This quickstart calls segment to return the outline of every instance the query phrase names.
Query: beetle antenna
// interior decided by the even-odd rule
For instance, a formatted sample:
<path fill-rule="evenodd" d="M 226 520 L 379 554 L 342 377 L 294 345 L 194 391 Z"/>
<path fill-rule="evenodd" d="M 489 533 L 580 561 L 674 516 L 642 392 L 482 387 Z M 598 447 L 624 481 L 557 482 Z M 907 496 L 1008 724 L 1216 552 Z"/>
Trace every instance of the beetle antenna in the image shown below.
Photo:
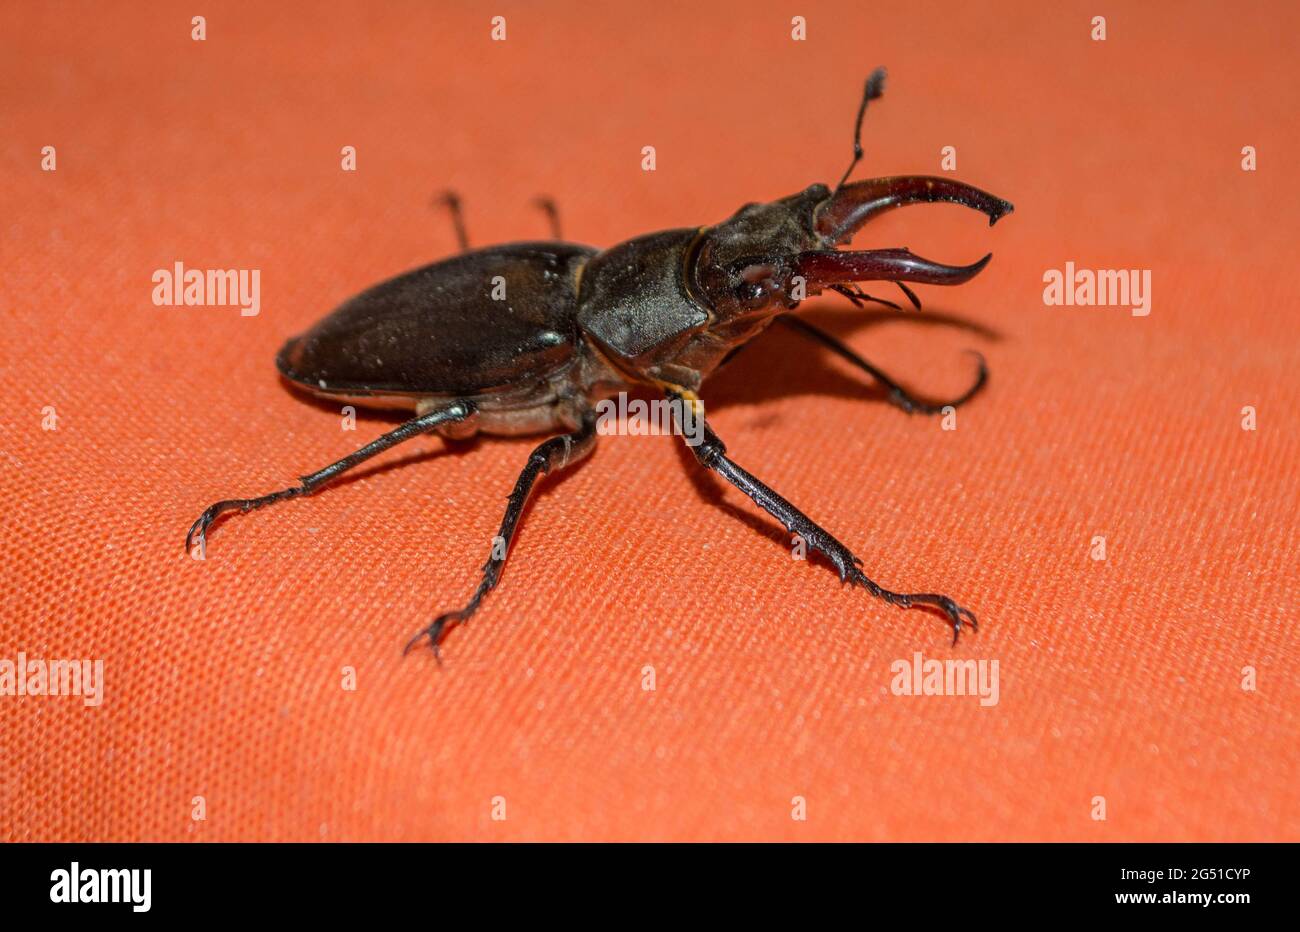
<path fill-rule="evenodd" d="M 865 308 L 866 302 L 874 302 L 901 311 L 901 306 L 894 302 L 884 299 L 878 298 L 866 293 L 856 286 L 847 284 L 831 284 L 829 288 L 849 299 L 859 309 Z"/>
<path fill-rule="evenodd" d="M 881 66 L 872 71 L 866 81 L 862 98 L 856 119 L 854 137 L 854 156 L 849 166 L 836 188 L 836 192 L 843 186 L 862 157 L 861 132 L 865 113 L 869 101 L 881 97 L 883 92 L 886 70 Z"/>

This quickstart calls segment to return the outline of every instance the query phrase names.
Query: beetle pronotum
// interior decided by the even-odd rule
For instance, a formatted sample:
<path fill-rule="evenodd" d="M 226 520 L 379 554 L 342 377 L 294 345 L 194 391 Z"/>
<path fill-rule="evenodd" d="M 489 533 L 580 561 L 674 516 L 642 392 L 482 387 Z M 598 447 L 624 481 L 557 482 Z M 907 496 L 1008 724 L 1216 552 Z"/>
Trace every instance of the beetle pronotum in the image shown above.
<path fill-rule="evenodd" d="M 878 68 L 867 80 L 855 123 L 853 160 L 834 191 L 821 183 L 774 202 L 748 204 L 720 224 L 650 233 L 603 250 L 560 241 L 554 206 L 545 200 L 557 241 L 515 243 L 470 251 L 455 196 L 448 198 L 462 249 L 460 254 L 395 277 L 360 293 L 281 349 L 276 362 L 285 379 L 317 395 L 368 405 L 413 408 L 415 417 L 346 457 L 302 478 L 299 485 L 256 498 L 218 501 L 202 513 L 187 533 L 186 549 L 205 546 L 206 530 L 222 512 L 251 510 L 281 500 L 306 495 L 360 463 L 414 436 L 430 432 L 452 437 L 560 432 L 533 449 L 511 493 L 499 533 L 478 586 L 464 607 L 438 616 L 406 645 L 408 650 L 426 636 L 436 652 L 449 626 L 468 620 L 499 579 L 519 518 L 538 477 L 586 457 L 596 442 L 596 402 L 634 386 L 652 386 L 673 400 L 695 406 L 702 381 L 738 349 L 778 320 L 822 343 L 887 386 L 890 400 L 905 410 L 930 413 L 968 401 L 983 385 L 988 375 L 981 357 L 976 381 L 961 397 L 935 405 L 920 401 L 837 339 L 791 314 L 803 296 L 833 289 L 860 307 L 866 300 L 899 306 L 866 294 L 855 283 L 870 280 L 894 281 L 919 309 L 919 302 L 906 282 L 957 286 L 982 271 L 991 256 L 967 266 L 947 266 L 918 257 L 906 249 L 839 250 L 870 218 L 905 204 L 945 201 L 980 210 L 992 224 L 1013 210 L 1012 204 L 967 184 L 939 177 L 903 176 L 847 182 L 862 155 L 860 137 L 865 107 L 883 91 L 884 70 Z M 975 615 L 943 594 L 891 592 L 867 577 L 851 550 L 727 456 L 725 446 L 705 421 L 702 442 L 690 448 L 699 462 L 735 486 L 831 562 L 842 578 L 899 607 L 932 606 L 946 615 L 956 640 L 964 622 L 976 627 Z M 493 300 L 490 281 L 508 281 L 507 300 Z"/>

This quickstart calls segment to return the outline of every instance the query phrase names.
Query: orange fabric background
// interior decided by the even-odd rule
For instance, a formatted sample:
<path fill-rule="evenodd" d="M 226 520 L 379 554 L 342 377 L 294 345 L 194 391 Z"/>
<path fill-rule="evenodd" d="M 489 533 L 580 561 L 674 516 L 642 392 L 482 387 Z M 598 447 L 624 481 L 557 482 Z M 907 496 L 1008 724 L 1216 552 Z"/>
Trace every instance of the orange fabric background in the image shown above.
<path fill-rule="evenodd" d="M 1297 312 L 1295 294 L 1298 8 L 1293 4 L 549 4 L 230 4 L 7 4 L 0 15 L 3 197 L 0 657 L 103 658 L 106 701 L 96 709 L 69 698 L 0 697 L 0 837 L 7 839 L 1297 839 Z M 468 597 L 531 440 L 486 441 L 449 451 L 436 438 L 416 441 L 316 497 L 221 522 L 201 563 L 182 556 L 184 530 L 212 500 L 275 491 L 390 428 L 381 416 L 342 433 L 337 409 L 303 403 L 280 385 L 272 361 L 279 344 L 364 286 L 454 250 L 450 226 L 428 201 L 443 186 L 460 189 L 476 244 L 546 235 L 534 195 L 554 195 L 569 238 L 604 246 L 649 230 L 717 221 L 742 204 L 839 178 L 863 76 L 878 62 L 891 68 L 887 94 L 867 115 L 862 176 L 938 172 L 941 146 L 957 146 L 959 177 L 1013 200 L 1017 212 L 994 229 L 952 206 L 919 207 L 882 217 L 855 240 L 960 263 L 995 252 L 984 274 L 959 289 L 923 288 L 924 314 L 859 313 L 833 295 L 804 311 L 913 388 L 941 396 L 970 378 L 969 346 L 987 354 L 993 381 L 951 430 L 886 406 L 868 380 L 795 335 L 773 330 L 704 388 L 712 422 L 736 459 L 842 538 L 886 586 L 945 591 L 978 612 L 984 628 L 950 650 L 943 622 L 841 588 L 824 564 L 793 563 L 779 528 L 667 438 L 610 437 L 570 476 L 546 483 L 527 515 L 500 588 L 445 645 L 446 669 L 399 649 L 419 625 Z M 260 268 L 263 311 L 152 305 L 150 274 L 178 260 L 194 268 Z M 1152 312 L 1043 305 L 1042 273 L 1065 265 L 1153 270 Z M 1001 701 L 891 695 L 891 661 L 924 656 L 998 659 Z M 490 15 L 507 16 L 508 41 L 489 42 Z M 340 172 L 341 146 L 358 147 L 358 172 Z M 1258 147 L 1259 171 L 1240 170 L 1241 146 Z M 641 146 L 657 146 L 658 171 L 640 171 Z M 193 13 L 207 15 L 208 40 L 190 41 Z M 793 14 L 808 17 L 808 41 L 790 41 Z M 39 170 L 43 145 L 57 146 L 57 172 Z M 1089 40 L 1095 14 L 1108 15 L 1108 40 Z M 1240 429 L 1242 406 L 1257 406 L 1258 431 Z M 1092 536 L 1106 536 L 1107 560 L 1089 559 Z M 1258 692 L 1241 689 L 1242 667 L 1258 669 Z M 791 820 L 792 797 L 806 797 L 808 821 Z M 1107 821 L 1089 818 L 1094 795 L 1107 798 Z M 56 408 L 58 430 L 41 430 L 43 407 Z M 341 689 L 342 667 L 356 668 L 358 689 Z"/>

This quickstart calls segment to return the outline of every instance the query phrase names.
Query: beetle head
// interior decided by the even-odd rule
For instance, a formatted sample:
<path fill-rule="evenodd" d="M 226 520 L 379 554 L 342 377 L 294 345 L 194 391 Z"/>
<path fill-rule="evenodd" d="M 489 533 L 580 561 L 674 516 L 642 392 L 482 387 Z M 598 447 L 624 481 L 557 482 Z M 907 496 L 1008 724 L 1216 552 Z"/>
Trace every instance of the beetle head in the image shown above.
<path fill-rule="evenodd" d="M 989 216 L 990 225 L 1013 210 L 1012 204 L 972 186 L 946 178 L 900 175 L 845 184 L 834 191 L 818 183 L 799 193 L 770 203 L 747 205 L 723 223 L 709 229 L 698 243 L 691 268 L 691 283 L 714 317 L 711 329 L 719 335 L 738 337 L 777 313 L 794 308 L 803 297 L 821 293 L 822 289 L 870 280 L 952 285 L 964 283 L 984 268 L 990 255 L 968 266 L 950 266 L 924 259 L 903 248 L 845 252 L 835 248 L 849 240 L 869 219 L 906 204 L 947 201 L 978 210 Z"/>
<path fill-rule="evenodd" d="M 850 283 L 872 280 L 897 281 L 914 303 L 919 303 L 903 282 L 954 285 L 969 280 L 985 266 L 990 255 L 969 266 L 948 266 L 917 257 L 905 249 L 838 251 L 869 219 L 891 209 L 913 203 L 947 201 L 978 210 L 989 216 L 990 226 L 1013 209 L 1010 203 L 971 186 L 946 178 L 915 176 L 887 177 L 845 184 L 862 156 L 861 129 L 869 102 L 883 96 L 886 70 L 877 67 L 866 79 L 855 123 L 853 159 L 834 192 L 819 183 L 798 194 L 767 204 L 746 206 L 725 222 L 709 230 L 698 244 L 690 272 L 692 286 L 712 313 L 711 330 L 720 339 L 740 342 L 757 332 L 773 314 L 793 308 L 802 298 L 830 287 L 844 292 L 858 303 L 866 296 L 849 288 Z"/>

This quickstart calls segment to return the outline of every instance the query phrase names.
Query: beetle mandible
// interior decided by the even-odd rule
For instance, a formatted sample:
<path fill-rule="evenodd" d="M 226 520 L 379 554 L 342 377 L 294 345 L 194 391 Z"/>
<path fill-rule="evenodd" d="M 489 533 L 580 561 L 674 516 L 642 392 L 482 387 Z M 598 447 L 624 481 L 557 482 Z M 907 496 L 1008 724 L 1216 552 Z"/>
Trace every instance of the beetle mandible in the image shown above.
<path fill-rule="evenodd" d="M 941 265 L 899 248 L 853 251 L 839 250 L 868 220 L 896 207 L 923 202 L 951 202 L 986 213 L 991 225 L 1014 209 L 1010 203 L 964 183 L 938 177 L 902 176 L 847 182 L 862 155 L 861 128 L 868 103 L 883 93 L 883 68 L 868 77 L 855 122 L 853 159 L 834 190 L 821 183 L 770 203 L 750 203 L 717 225 L 669 230 L 643 235 L 604 250 L 560 241 L 556 213 L 547 201 L 557 241 L 516 243 L 469 251 L 456 198 L 448 197 L 462 252 L 390 279 L 355 296 L 280 350 L 276 363 L 284 379 L 319 396 L 367 405 L 413 409 L 416 416 L 350 455 L 300 479 L 299 485 L 256 498 L 218 501 L 203 512 L 186 534 L 186 550 L 205 547 L 206 530 L 222 512 L 250 510 L 313 492 L 342 473 L 409 438 L 431 432 L 450 437 L 560 432 L 533 449 L 513 489 L 480 582 L 465 607 L 438 616 L 406 645 L 406 651 L 426 637 L 436 653 L 449 627 L 467 620 L 498 581 L 521 514 L 539 475 L 567 467 L 591 452 L 597 437 L 595 407 L 599 401 L 635 386 L 652 386 L 673 402 L 680 421 L 699 412 L 699 385 L 729 356 L 777 320 L 826 346 L 885 385 L 890 401 L 909 412 L 933 413 L 965 402 L 982 387 L 988 374 L 981 357 L 976 381 L 961 397 L 940 404 L 923 403 L 831 335 L 790 314 L 805 296 L 833 289 L 860 307 L 866 301 L 899 306 L 861 291 L 857 281 L 893 281 L 919 310 L 920 303 L 906 282 L 957 286 L 982 271 L 992 255 L 966 266 Z M 891 592 L 867 577 L 850 549 L 727 456 L 726 447 L 704 420 L 702 441 L 690 447 L 698 462 L 731 483 L 832 563 L 840 577 L 901 608 L 929 605 L 946 615 L 956 641 L 964 622 L 976 627 L 975 615 L 943 594 Z M 505 300 L 494 300 L 492 282 L 508 284 Z"/>

